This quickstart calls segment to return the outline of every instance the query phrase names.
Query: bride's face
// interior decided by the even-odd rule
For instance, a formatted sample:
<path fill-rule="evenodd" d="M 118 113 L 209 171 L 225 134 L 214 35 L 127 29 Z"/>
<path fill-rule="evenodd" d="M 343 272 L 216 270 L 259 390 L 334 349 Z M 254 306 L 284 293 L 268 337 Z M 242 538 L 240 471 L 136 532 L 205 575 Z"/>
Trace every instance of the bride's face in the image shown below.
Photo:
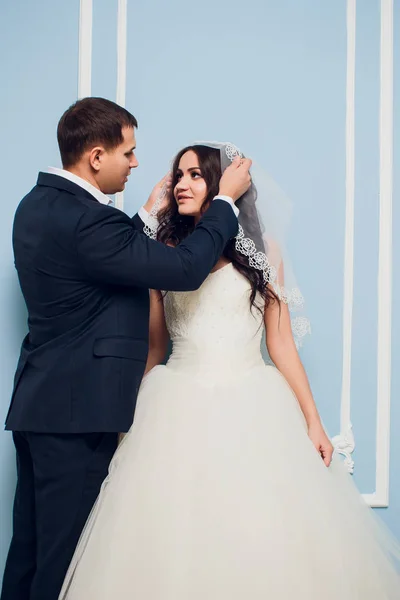
<path fill-rule="evenodd" d="M 208 192 L 206 183 L 202 173 L 196 153 L 192 151 L 188 151 L 181 157 L 177 173 L 177 182 L 174 189 L 174 196 L 178 206 L 178 211 L 180 215 L 199 217 L 201 214 L 201 209 Z"/>

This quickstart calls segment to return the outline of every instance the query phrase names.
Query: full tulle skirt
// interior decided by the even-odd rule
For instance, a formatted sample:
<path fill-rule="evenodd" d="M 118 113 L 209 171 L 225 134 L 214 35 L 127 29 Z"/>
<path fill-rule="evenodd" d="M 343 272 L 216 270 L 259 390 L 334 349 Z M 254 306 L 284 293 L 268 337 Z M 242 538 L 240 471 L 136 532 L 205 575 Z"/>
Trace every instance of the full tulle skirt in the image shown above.
<path fill-rule="evenodd" d="M 400 596 L 400 578 L 395 566 L 400 554 L 397 543 L 361 497 L 338 456 L 328 469 L 308 438 L 304 420 L 295 397 L 284 379 L 274 367 L 261 365 L 236 377 L 208 379 L 201 374 L 186 374 L 168 366 L 155 367 L 143 380 L 133 426 L 120 445 L 110 465 L 110 471 L 82 535 L 59 599 L 80 600 L 398 600 Z"/>

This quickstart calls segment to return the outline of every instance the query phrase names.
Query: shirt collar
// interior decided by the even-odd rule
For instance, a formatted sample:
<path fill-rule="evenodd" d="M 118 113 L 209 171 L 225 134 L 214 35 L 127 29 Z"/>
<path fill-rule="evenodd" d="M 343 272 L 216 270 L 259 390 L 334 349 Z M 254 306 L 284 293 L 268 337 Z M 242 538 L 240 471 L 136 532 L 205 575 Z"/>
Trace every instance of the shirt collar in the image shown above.
<path fill-rule="evenodd" d="M 64 178 L 72 182 L 80 187 L 84 189 L 97 199 L 101 204 L 108 205 L 112 203 L 111 199 L 97 188 L 87 181 L 86 180 L 67 170 L 53 167 L 49 167 L 46 171 L 47 173 L 59 176 Z"/>

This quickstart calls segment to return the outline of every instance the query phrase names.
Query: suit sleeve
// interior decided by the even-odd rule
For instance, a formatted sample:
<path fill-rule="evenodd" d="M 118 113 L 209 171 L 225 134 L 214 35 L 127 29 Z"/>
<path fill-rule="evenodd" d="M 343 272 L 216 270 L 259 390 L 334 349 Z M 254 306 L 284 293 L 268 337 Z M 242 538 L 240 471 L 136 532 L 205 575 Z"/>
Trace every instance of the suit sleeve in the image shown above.
<path fill-rule="evenodd" d="M 140 232 L 143 232 L 144 224 L 144 223 L 138 213 L 137 213 L 132 217 L 131 222 L 132 224 L 135 229 Z"/>
<path fill-rule="evenodd" d="M 81 218 L 76 230 L 76 248 L 81 265 L 92 280 L 100 283 L 176 291 L 188 291 L 197 289 L 208 275 L 222 253 L 226 244 L 237 232 L 237 220 L 230 206 L 222 200 L 215 200 L 199 222 L 193 233 L 176 248 L 172 248 L 151 239 L 136 229 L 131 219 L 121 211 L 102 206 L 86 212 Z"/>

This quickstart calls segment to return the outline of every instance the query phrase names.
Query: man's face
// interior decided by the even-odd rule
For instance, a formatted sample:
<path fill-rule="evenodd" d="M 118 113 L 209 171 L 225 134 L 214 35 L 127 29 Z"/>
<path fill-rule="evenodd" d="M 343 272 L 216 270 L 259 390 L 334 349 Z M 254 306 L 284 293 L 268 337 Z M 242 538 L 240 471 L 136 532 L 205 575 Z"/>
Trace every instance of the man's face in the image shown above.
<path fill-rule="evenodd" d="M 136 143 L 134 128 L 126 127 L 122 128 L 123 141 L 120 145 L 110 151 L 104 150 L 101 156 L 100 167 L 96 175 L 96 179 L 101 191 L 105 194 L 109 195 L 123 191 L 127 182 L 132 169 L 138 167 L 138 162 L 135 155 Z"/>

